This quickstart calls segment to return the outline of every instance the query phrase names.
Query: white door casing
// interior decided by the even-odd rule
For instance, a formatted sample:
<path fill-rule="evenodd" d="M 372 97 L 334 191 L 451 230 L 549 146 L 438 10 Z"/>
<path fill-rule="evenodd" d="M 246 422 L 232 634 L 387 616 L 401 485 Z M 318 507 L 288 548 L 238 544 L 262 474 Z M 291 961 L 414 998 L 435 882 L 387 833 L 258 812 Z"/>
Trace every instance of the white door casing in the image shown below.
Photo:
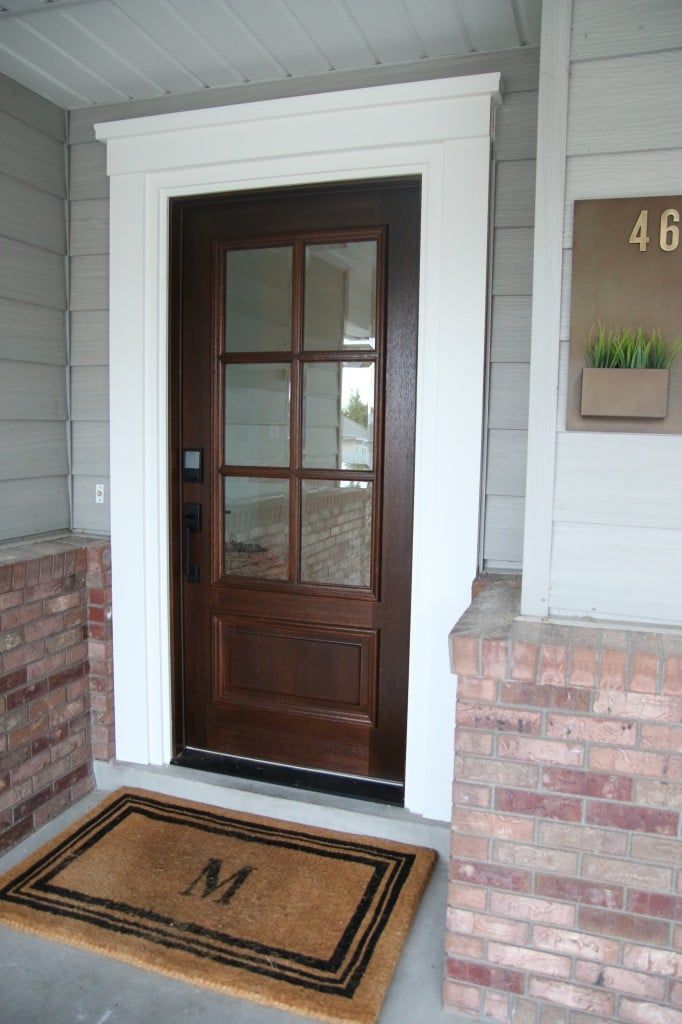
<path fill-rule="evenodd" d="M 167 764 L 172 754 L 170 648 L 168 471 L 168 200 L 174 196 L 409 175 L 421 176 L 422 200 L 412 603 L 406 780 L 406 807 L 428 817 L 449 821 L 453 772 L 455 683 L 448 660 L 448 632 L 468 604 L 477 560 L 485 343 L 490 146 L 493 108 L 500 100 L 500 75 L 490 74 L 312 95 L 96 124 L 96 136 L 107 143 L 107 167 L 110 178 L 110 342 L 111 526 L 117 759 L 140 764 Z"/>

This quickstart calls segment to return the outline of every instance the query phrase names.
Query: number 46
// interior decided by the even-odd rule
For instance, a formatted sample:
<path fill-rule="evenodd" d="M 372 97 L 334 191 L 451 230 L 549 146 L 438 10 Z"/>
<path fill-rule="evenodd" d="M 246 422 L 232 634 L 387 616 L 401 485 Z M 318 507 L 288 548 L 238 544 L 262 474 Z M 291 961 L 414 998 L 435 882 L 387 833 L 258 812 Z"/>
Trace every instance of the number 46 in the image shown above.
<path fill-rule="evenodd" d="M 679 211 L 672 207 L 663 211 L 660 218 L 659 243 L 661 250 L 668 252 L 674 251 L 678 248 L 679 242 L 680 230 L 678 226 L 680 219 Z M 646 251 L 650 240 L 648 233 L 648 210 L 642 208 L 629 237 L 629 244 L 638 245 L 641 252 Z"/>

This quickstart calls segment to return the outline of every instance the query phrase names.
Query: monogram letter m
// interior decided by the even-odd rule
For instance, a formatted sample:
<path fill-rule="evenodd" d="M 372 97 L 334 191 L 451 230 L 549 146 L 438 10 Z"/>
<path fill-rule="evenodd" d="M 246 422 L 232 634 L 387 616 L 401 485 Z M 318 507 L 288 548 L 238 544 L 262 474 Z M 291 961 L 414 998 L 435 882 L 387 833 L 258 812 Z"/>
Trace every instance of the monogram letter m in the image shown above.
<path fill-rule="evenodd" d="M 241 887 L 254 869 L 250 867 L 244 867 L 235 872 L 227 878 L 221 881 L 220 874 L 223 862 L 219 859 L 210 859 L 199 874 L 181 894 L 185 896 L 191 895 L 195 887 L 203 880 L 203 891 L 200 897 L 205 898 L 210 896 L 214 893 L 224 889 L 223 893 L 214 901 L 226 905 Z"/>

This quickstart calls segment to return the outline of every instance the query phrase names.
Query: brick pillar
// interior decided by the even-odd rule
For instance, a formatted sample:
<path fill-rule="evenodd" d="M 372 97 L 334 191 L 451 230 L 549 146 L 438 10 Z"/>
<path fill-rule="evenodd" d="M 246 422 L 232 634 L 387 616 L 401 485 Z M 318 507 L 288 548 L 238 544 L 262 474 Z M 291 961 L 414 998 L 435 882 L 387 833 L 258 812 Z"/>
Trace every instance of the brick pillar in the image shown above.
<path fill-rule="evenodd" d="M 22 560 L 0 567 L 0 850 L 4 850 L 72 804 L 93 787 L 87 648 L 87 609 L 85 597 L 86 550 L 79 549 Z"/>
<path fill-rule="evenodd" d="M 93 756 L 95 760 L 110 760 L 115 755 L 114 693 L 111 590 L 111 551 L 109 542 L 88 548 L 87 575 L 86 579 L 87 595 L 88 649 Z"/>
<path fill-rule="evenodd" d="M 446 946 L 445 1003 L 458 1011 L 514 1024 L 598 1024 L 606 1021 L 633 1024 L 682 1024 L 682 950 L 682 848 L 679 813 L 682 802 L 682 637 L 528 624 L 510 619 L 495 627 L 489 614 L 481 626 L 475 604 L 452 635 L 453 667 L 458 676 L 456 754 Z"/>

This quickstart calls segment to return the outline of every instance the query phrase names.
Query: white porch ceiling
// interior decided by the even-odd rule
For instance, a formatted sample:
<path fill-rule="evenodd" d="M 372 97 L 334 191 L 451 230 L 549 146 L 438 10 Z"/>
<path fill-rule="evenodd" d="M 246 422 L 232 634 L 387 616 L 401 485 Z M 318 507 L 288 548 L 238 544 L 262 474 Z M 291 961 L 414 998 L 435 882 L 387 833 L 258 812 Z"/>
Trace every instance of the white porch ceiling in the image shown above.
<path fill-rule="evenodd" d="M 207 88 L 265 82 L 450 56 L 539 45 L 541 0 L 0 0 L 0 71 L 62 107 L 70 109 L 200 91 Z"/>

